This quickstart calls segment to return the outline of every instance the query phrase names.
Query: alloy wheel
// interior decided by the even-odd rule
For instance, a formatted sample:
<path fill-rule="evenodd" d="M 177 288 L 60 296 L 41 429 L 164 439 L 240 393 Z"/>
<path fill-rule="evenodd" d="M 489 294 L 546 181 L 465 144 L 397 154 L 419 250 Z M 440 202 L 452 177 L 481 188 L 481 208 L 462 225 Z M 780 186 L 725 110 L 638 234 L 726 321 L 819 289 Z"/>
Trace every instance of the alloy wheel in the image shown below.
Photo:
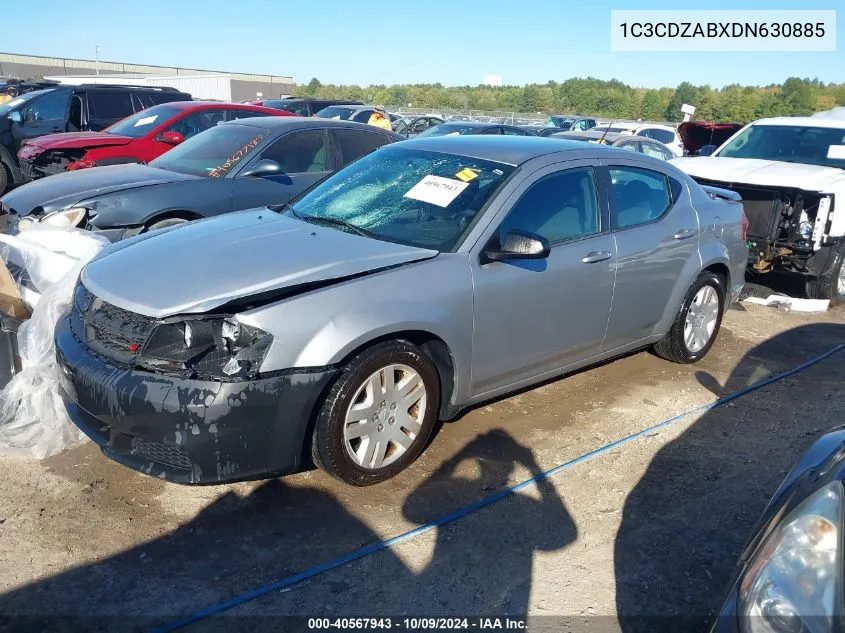
<path fill-rule="evenodd" d="M 710 285 L 704 285 L 697 292 L 688 308 L 684 325 L 684 343 L 689 352 L 695 354 L 702 350 L 710 341 L 716 326 L 720 306 L 717 290 Z"/>

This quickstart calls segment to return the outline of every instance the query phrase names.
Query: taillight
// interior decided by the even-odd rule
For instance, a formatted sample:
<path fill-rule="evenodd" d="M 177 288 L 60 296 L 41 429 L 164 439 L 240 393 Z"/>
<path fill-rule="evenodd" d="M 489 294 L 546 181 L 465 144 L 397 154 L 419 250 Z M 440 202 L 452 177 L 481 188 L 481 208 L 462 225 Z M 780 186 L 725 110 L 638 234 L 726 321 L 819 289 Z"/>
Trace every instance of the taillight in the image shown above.
<path fill-rule="evenodd" d="M 748 228 L 750 223 L 747 216 L 743 209 L 742 220 L 742 238 L 745 242 L 747 239 L 747 234 Z"/>
<path fill-rule="evenodd" d="M 66 167 L 66 170 L 70 171 L 82 169 L 89 168 L 96 166 L 95 162 L 92 160 L 87 158 L 83 158 L 77 161 L 69 163 Z"/>

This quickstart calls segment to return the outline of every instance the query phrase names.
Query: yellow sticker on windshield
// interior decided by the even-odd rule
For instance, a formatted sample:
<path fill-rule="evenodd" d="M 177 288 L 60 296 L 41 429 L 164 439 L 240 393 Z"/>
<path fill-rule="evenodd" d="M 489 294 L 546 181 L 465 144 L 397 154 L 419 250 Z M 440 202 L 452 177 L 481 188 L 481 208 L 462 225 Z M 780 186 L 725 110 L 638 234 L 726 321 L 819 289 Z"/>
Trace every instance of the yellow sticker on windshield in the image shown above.
<path fill-rule="evenodd" d="M 474 179 L 478 177 L 478 173 L 468 168 L 464 168 L 455 175 L 455 177 L 464 182 L 469 182 Z"/>

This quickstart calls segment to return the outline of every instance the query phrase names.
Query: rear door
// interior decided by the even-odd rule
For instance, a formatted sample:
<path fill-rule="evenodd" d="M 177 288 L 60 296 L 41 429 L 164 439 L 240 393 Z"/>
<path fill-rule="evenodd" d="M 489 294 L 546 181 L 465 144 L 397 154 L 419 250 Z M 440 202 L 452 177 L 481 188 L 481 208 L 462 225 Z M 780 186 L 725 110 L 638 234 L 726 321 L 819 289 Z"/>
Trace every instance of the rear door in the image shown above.
<path fill-rule="evenodd" d="M 261 160 L 267 159 L 277 162 L 282 168 L 282 173 L 263 177 L 253 177 L 235 176 L 233 207 L 235 210 L 271 204 L 285 203 L 316 182 L 332 172 L 336 162 L 332 154 L 328 132 L 324 129 L 307 129 L 289 132 L 272 143 L 240 170 L 240 173 L 247 171 Z"/>
<path fill-rule="evenodd" d="M 20 111 L 22 119 L 21 123 L 13 123 L 12 130 L 15 154 L 20 147 L 21 143 L 25 140 L 49 134 L 67 131 L 67 125 L 70 106 L 71 89 L 56 89 L 44 94 L 24 105 Z"/>
<path fill-rule="evenodd" d="M 605 205 L 597 192 L 598 173 L 591 161 L 579 160 L 548 165 L 535 172 L 512 194 L 487 234 L 479 241 L 479 255 L 485 244 L 498 242 L 507 231 L 516 229 L 540 235 L 550 240 L 551 250 L 548 259 L 486 262 L 474 252 L 472 259 L 475 294 L 472 370 L 472 390 L 474 396 L 502 389 L 537 377 L 598 353 L 604 338 L 613 294 L 615 267 L 614 239 L 606 226 Z"/>
<path fill-rule="evenodd" d="M 135 112 L 131 91 L 103 90 L 93 89 L 87 91 L 87 120 L 83 122 L 86 130 L 99 131 L 124 118 Z"/>
<path fill-rule="evenodd" d="M 650 162 L 616 157 L 602 170 L 610 204 L 612 228 L 618 255 L 616 283 L 606 340 L 602 349 L 609 350 L 651 336 L 676 295 L 678 286 L 689 283 L 689 271 L 694 268 L 696 275 L 701 264 L 698 252 L 699 226 L 697 214 L 689 202 L 682 196 L 683 186 Z"/>

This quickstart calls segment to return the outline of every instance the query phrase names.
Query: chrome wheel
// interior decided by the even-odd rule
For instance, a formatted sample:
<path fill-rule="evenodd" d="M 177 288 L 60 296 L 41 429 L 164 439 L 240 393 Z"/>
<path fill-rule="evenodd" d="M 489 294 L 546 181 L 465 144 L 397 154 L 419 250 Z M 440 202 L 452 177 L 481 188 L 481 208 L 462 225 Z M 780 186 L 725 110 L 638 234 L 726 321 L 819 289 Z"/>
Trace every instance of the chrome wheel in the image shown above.
<path fill-rule="evenodd" d="M 379 469 L 397 460 L 413 443 L 421 430 L 426 411 L 427 396 L 424 382 L 420 375 L 409 366 L 402 364 L 391 364 L 373 373 L 358 387 L 346 413 L 343 433 L 344 447 L 349 457 L 358 465 L 367 469 Z"/>
<path fill-rule="evenodd" d="M 840 267 L 837 284 L 838 291 L 839 297 L 845 299 L 845 261 L 840 263 Z"/>
<path fill-rule="evenodd" d="M 700 288 L 694 297 L 687 311 L 684 326 L 684 343 L 689 352 L 694 354 L 702 350 L 709 342 L 715 329 L 719 312 L 719 297 L 716 289 L 708 284 Z"/>

